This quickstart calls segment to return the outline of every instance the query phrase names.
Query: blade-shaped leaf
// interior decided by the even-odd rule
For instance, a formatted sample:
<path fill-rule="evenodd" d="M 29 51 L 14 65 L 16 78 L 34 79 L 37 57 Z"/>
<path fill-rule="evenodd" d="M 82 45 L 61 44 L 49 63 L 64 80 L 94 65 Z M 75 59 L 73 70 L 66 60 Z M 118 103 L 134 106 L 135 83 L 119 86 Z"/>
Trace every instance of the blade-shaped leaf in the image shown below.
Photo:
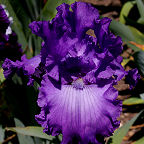
<path fill-rule="evenodd" d="M 144 136 L 135 142 L 132 144 L 144 144 Z"/>
<path fill-rule="evenodd" d="M 132 32 L 135 39 L 138 44 L 144 44 L 144 34 L 139 31 L 139 30 L 134 27 L 130 26 L 128 26 L 131 31 Z"/>
<path fill-rule="evenodd" d="M 9 0 L 0 0 L 0 3 L 6 5 L 6 9 L 7 9 L 11 17 L 12 16 L 13 17 L 13 21 L 12 28 L 16 33 L 18 36 L 19 41 L 22 45 L 23 49 L 25 49 L 27 45 L 27 43 L 24 33 L 22 29 L 22 26 L 15 13 L 10 3 L 9 4 Z"/>
<path fill-rule="evenodd" d="M 37 2 L 41 3 L 39 2 L 41 1 L 31 0 L 25 0 L 28 10 L 30 14 L 32 20 L 36 20 L 39 15 Z M 40 5 L 39 4 L 39 6 L 40 6 Z"/>
<path fill-rule="evenodd" d="M 39 138 L 35 137 L 34 136 L 34 140 L 35 144 L 46 144 L 45 140 L 46 141 L 47 140 Z"/>
<path fill-rule="evenodd" d="M 5 131 L 2 127 L 2 125 L 0 125 L 0 143 L 4 141 L 4 133 Z"/>
<path fill-rule="evenodd" d="M 134 1 L 129 1 L 124 4 L 120 13 L 120 22 L 124 24 L 126 23 L 126 21 L 124 17 L 127 17 L 130 11 L 133 7 L 135 3 Z"/>
<path fill-rule="evenodd" d="M 125 41 L 135 41 L 135 39 L 132 33 L 129 28 L 125 25 L 117 21 L 113 20 L 112 21 L 110 25 L 110 28 L 112 32 L 113 32 L 117 35 L 121 36 L 124 42 Z"/>
<path fill-rule="evenodd" d="M 139 31 L 143 33 L 144 31 L 144 25 L 139 23 L 136 21 L 127 17 L 125 17 L 126 23 L 126 24 L 131 26 L 139 30 Z"/>
<path fill-rule="evenodd" d="M 136 52 L 134 55 L 135 62 L 142 75 L 144 76 L 144 51 L 138 51 L 140 52 Z"/>
<path fill-rule="evenodd" d="M 25 7 L 24 2 L 25 1 L 22 2 L 18 0 L 12 0 L 14 1 L 9 0 L 10 3 L 14 11 L 22 26 L 22 29 L 25 35 L 26 39 L 28 38 L 30 32 L 31 32 L 28 26 L 31 21 L 31 19 L 28 12 L 27 11 L 27 7 Z"/>
<path fill-rule="evenodd" d="M 142 111 L 139 113 L 133 118 L 129 121 L 123 126 L 115 131 L 113 136 L 111 137 L 112 139 L 112 143 L 110 144 L 121 144 L 123 138 L 127 133 L 129 129 L 134 123 L 137 119 L 142 113 L 144 111 Z"/>
<path fill-rule="evenodd" d="M 144 4 L 142 0 L 136 0 L 137 6 L 140 14 L 141 15 L 139 16 L 144 18 Z"/>
<path fill-rule="evenodd" d="M 41 15 L 41 19 L 44 20 L 49 20 L 53 18 L 56 14 L 57 10 L 56 12 L 56 7 L 63 3 L 71 4 L 72 3 L 76 1 L 77 0 L 48 0 L 43 9 Z"/>
<path fill-rule="evenodd" d="M 55 137 L 51 136 L 47 135 L 48 134 L 43 133 L 43 128 L 41 127 L 33 126 L 29 126 L 27 127 L 10 127 L 6 128 L 6 130 L 10 130 L 16 132 L 20 134 L 31 136 L 37 137 L 45 139 L 51 140 Z"/>
<path fill-rule="evenodd" d="M 34 144 L 34 142 L 32 138 L 32 137 L 19 134 L 17 135 L 18 137 L 18 141 L 19 139 L 20 144 Z M 15 122 L 16 127 L 24 127 L 24 124 L 19 120 L 15 118 L 14 120 Z"/>
<path fill-rule="evenodd" d="M 123 101 L 123 105 L 133 105 L 140 104 L 144 104 L 144 100 L 140 98 L 134 97 L 130 98 L 129 98 Z"/>
<path fill-rule="evenodd" d="M 4 82 L 5 80 L 4 73 L 3 75 L 3 70 L 4 69 L 0 68 L 0 84 Z"/>
<path fill-rule="evenodd" d="M 144 25 L 144 17 L 142 17 L 138 19 L 137 22 L 140 24 Z"/>

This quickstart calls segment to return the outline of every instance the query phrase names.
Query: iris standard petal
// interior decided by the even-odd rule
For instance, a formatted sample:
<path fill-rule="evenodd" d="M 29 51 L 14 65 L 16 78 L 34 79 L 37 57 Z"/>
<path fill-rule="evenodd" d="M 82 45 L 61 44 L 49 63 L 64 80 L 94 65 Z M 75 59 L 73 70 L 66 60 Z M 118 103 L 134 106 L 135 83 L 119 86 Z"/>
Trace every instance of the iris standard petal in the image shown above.
<path fill-rule="evenodd" d="M 92 29 L 94 22 L 95 19 L 96 21 L 99 17 L 99 15 L 98 10 L 93 7 L 89 4 L 81 2 L 75 2 L 75 3 L 71 5 L 71 7 L 73 11 L 73 23 L 71 23 L 75 26 L 73 26 L 75 30 L 77 33 L 78 37 L 82 37 L 85 36 L 86 31 L 90 29 Z"/>
<path fill-rule="evenodd" d="M 93 27 L 96 36 L 98 40 L 98 46 L 102 49 L 104 50 L 102 51 L 109 50 L 110 53 L 111 51 L 111 54 L 115 57 L 119 56 L 121 53 L 123 48 L 122 45 L 122 41 L 120 37 L 118 35 L 117 37 L 112 34 L 109 30 L 109 26 L 111 22 L 111 19 L 106 17 L 105 18 L 97 20 L 95 22 L 94 29 Z M 116 47 L 118 48 L 115 48 Z"/>

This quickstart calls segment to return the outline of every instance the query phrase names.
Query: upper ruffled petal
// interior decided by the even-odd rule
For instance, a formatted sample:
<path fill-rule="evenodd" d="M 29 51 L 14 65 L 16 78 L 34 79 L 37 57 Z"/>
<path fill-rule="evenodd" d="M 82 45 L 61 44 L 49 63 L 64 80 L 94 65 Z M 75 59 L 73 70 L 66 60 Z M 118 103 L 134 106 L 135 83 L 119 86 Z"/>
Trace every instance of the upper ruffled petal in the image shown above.
<path fill-rule="evenodd" d="M 54 62 L 56 64 L 64 57 L 68 54 L 68 52 L 73 45 L 74 45 L 77 40 L 76 38 L 72 39 L 70 38 L 68 33 L 63 34 L 63 36 L 62 37 L 58 37 L 58 35 L 57 30 L 50 26 L 49 22 L 45 21 L 42 22 L 34 22 L 30 24 L 30 28 L 32 29 L 32 32 L 40 36 L 44 39 L 44 43 L 43 43 L 41 52 L 42 62 L 45 64 L 47 60 L 47 59 Z M 47 62 L 47 65 L 49 65 L 49 62 Z"/>
<path fill-rule="evenodd" d="M 97 85 L 85 85 L 83 89 L 77 89 L 72 86 L 74 85 L 63 85 L 61 89 L 56 89 L 46 75 L 43 80 L 41 86 L 38 100 L 38 104 L 42 109 L 41 114 L 36 116 L 36 120 L 46 129 L 44 131 L 52 135 L 56 135 L 62 132 L 63 136 L 62 144 L 63 143 L 65 144 L 73 141 L 73 138 L 76 138 L 79 142 L 79 144 L 86 144 L 90 142 L 96 144 L 101 143 L 98 138 L 99 135 L 103 137 L 110 136 L 115 129 L 119 126 L 119 121 L 118 123 L 117 118 L 120 114 L 121 108 L 121 101 L 116 100 L 118 93 L 111 85 L 107 85 L 100 89 Z M 103 107 L 104 104 L 107 107 Z"/>
<path fill-rule="evenodd" d="M 75 3 L 71 5 L 71 7 L 73 11 L 73 19 L 71 21 L 72 24 L 74 29 L 75 29 L 76 33 L 77 33 L 78 37 L 83 37 L 83 35 L 85 36 L 86 31 L 92 28 L 94 23 L 94 20 L 96 20 L 100 17 L 99 16 L 98 10 L 93 7 L 89 4 L 81 2 L 75 2 Z"/>
<path fill-rule="evenodd" d="M 86 31 L 91 28 L 94 23 L 94 20 L 98 19 L 99 15 L 98 11 L 89 4 L 80 2 L 76 2 L 71 6 L 72 10 L 71 12 L 69 8 L 70 6 L 66 4 L 63 4 L 58 7 L 57 8 L 57 12 L 58 11 L 56 16 L 51 22 L 47 21 L 32 22 L 29 26 L 34 34 L 35 34 L 41 37 L 44 41 L 41 52 L 42 60 L 42 61 L 45 65 L 46 61 L 46 57 L 49 61 L 50 58 L 50 62 L 56 63 L 56 64 L 70 52 L 74 52 L 74 48 L 77 44 L 79 39 L 82 40 L 82 38 L 85 38 Z"/>
<path fill-rule="evenodd" d="M 112 34 L 109 30 L 109 26 L 111 22 L 111 19 L 104 17 L 106 18 L 100 19 L 95 21 L 95 24 L 93 28 L 96 36 L 98 40 L 98 47 L 104 51 L 107 50 L 115 57 L 119 56 L 122 52 L 123 47 L 122 46 L 122 41 L 120 37 L 118 35 L 117 37 Z"/>

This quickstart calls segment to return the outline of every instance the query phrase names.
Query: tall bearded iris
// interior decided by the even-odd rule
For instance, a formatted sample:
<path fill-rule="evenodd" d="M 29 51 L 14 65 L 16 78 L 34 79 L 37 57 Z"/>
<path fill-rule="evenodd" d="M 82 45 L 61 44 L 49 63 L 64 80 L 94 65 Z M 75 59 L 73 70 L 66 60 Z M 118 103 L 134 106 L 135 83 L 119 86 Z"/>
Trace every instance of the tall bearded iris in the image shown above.
<path fill-rule="evenodd" d="M 7 59 L 3 65 L 5 75 L 8 77 L 14 72 L 19 72 L 20 68 L 25 74 L 29 76 L 30 80 L 38 79 L 41 85 L 39 89 L 38 104 L 41 109 L 40 115 L 36 115 L 36 120 L 44 128 L 44 132 L 48 134 L 57 135 L 61 133 L 63 134 L 62 144 L 76 143 L 81 144 L 86 144 L 90 143 L 97 144 L 102 143 L 103 138 L 110 136 L 119 125 L 117 118 L 120 114 L 121 110 L 121 101 L 117 100 L 118 92 L 113 86 L 126 75 L 127 81 L 130 85 L 131 88 L 135 86 L 138 76 L 137 70 L 129 71 L 127 73 L 121 65 L 122 57 L 118 56 L 122 53 L 122 42 L 120 37 L 116 37 L 109 31 L 109 27 L 111 20 L 108 18 L 99 19 L 99 13 L 95 8 L 88 4 L 80 2 L 76 2 L 71 5 L 71 11 L 69 5 L 63 4 L 57 7 L 57 16 L 51 21 L 34 21 L 29 25 L 33 33 L 39 36 L 43 39 L 41 54 L 29 60 L 25 60 L 13 62 Z M 95 36 L 91 36 L 86 33 L 90 29 L 94 31 Z"/>

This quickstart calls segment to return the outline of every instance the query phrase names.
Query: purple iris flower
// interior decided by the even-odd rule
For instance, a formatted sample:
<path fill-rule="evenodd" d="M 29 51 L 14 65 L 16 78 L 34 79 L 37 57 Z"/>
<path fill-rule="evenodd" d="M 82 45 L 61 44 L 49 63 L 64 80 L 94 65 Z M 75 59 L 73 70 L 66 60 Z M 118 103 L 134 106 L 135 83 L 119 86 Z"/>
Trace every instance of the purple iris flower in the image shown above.
<path fill-rule="evenodd" d="M 88 4 L 80 2 L 76 2 L 71 5 L 71 10 L 69 4 L 63 4 L 57 7 L 57 14 L 52 21 L 34 21 L 29 26 L 34 34 L 40 36 L 43 40 L 42 47 L 40 55 L 26 61 L 25 60 L 13 62 L 7 59 L 4 63 L 3 66 L 5 76 L 9 77 L 14 71 L 18 72 L 21 68 L 31 79 L 39 78 L 41 82 L 39 90 L 38 105 L 41 109 L 40 115 L 36 115 L 37 122 L 44 128 L 44 132 L 55 136 L 61 133 L 63 134 L 62 144 L 68 144 L 72 143 L 76 144 L 87 144 L 89 143 L 98 144 L 102 143 L 104 138 L 112 135 L 115 129 L 119 127 L 119 122 L 117 119 L 120 115 L 122 107 L 121 101 L 117 100 L 118 92 L 113 86 L 124 77 L 130 77 L 130 81 L 129 83 L 131 88 L 135 86 L 135 82 L 139 76 L 136 69 L 131 72 L 126 72 L 121 64 L 123 58 L 119 56 L 122 51 L 122 41 L 120 37 L 116 37 L 109 31 L 109 27 L 111 20 L 108 18 L 101 18 L 100 20 L 98 10 Z M 94 31 L 95 36 L 91 36 L 86 33 L 90 29 Z"/>
<path fill-rule="evenodd" d="M 3 9 L 2 5 L 0 5 L 0 31 L 1 33 L 5 33 L 6 31 L 6 30 L 10 24 L 10 22 L 8 18 L 6 13 L 5 12 L 4 7 Z"/>
<path fill-rule="evenodd" d="M 22 51 L 21 46 L 17 41 L 17 35 L 13 32 L 9 34 L 7 34 L 7 29 L 8 31 L 11 22 L 10 21 L 3 7 L 2 6 L 1 4 L 0 7 L 0 60 L 4 60 L 6 57 L 9 58 L 13 60 L 20 59 L 20 58 L 22 55 Z"/>

